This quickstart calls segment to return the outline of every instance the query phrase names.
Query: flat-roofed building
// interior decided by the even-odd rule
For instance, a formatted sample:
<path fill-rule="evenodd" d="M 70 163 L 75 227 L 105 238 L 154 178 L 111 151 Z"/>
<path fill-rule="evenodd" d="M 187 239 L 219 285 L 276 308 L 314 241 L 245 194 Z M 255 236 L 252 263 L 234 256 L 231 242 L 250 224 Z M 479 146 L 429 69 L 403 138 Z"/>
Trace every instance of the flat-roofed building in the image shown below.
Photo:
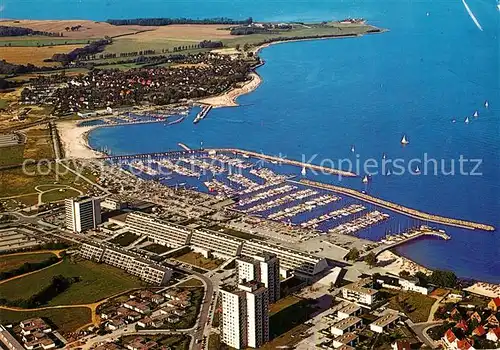
<path fill-rule="evenodd" d="M 357 335 L 353 333 L 349 332 L 348 332 L 334 339 L 333 338 L 332 345 L 336 348 L 338 348 L 346 345 L 347 346 L 355 347 L 357 344 L 359 339 Z"/>
<path fill-rule="evenodd" d="M 333 325 L 331 327 L 331 332 L 333 335 L 340 336 L 344 334 L 345 333 L 352 332 L 356 329 L 362 326 L 362 319 L 359 318 L 354 316 L 352 316 L 345 319 L 341 320 L 337 322 Z"/>
<path fill-rule="evenodd" d="M 87 259 L 108 264 L 124 270 L 131 274 L 136 276 L 150 284 L 163 285 L 169 281 L 172 275 L 172 270 L 166 267 L 159 265 L 122 249 L 89 243 L 84 243 L 81 248 L 80 251 L 81 256 Z"/>
<path fill-rule="evenodd" d="M 1 346 L 1 348 L 5 348 L 11 350 L 25 350 L 24 348 L 14 337 L 3 325 L 0 325 L 0 343 L 4 346 Z"/>
<path fill-rule="evenodd" d="M 101 214 L 100 201 L 98 198 L 84 197 L 77 197 L 79 198 L 67 199 L 65 201 L 65 223 L 67 228 L 72 231 L 80 233 L 87 230 L 94 229 L 101 223 Z"/>
<path fill-rule="evenodd" d="M 272 244 L 266 242 L 249 240 L 243 244 L 242 255 L 251 257 L 264 252 L 277 254 L 280 264 L 280 274 L 287 278 L 290 272 L 302 277 L 309 278 L 316 275 L 326 269 L 328 265 L 325 258 L 319 257 L 281 246 Z"/>
<path fill-rule="evenodd" d="M 270 304 L 276 302 L 280 297 L 280 287 L 279 260 L 276 255 L 277 254 L 264 252 L 251 257 L 241 257 L 236 260 L 236 268 L 239 282 L 252 281 L 254 280 L 263 283 L 266 288 L 268 288 L 269 300 Z"/>
<path fill-rule="evenodd" d="M 193 232 L 189 243 L 196 252 L 200 252 L 206 256 L 210 254 L 223 258 L 229 258 L 237 256 L 241 254 L 241 251 L 244 240 L 233 236 L 206 229 L 195 229 Z"/>
<path fill-rule="evenodd" d="M 397 322 L 400 318 L 399 314 L 398 313 L 394 311 L 395 312 L 390 312 L 387 314 L 381 317 L 374 322 L 370 324 L 370 330 L 371 330 L 378 333 L 382 333 L 388 329 Z"/>
<path fill-rule="evenodd" d="M 372 284 L 372 278 L 365 278 L 358 281 L 345 286 L 342 289 L 342 297 L 345 299 L 367 305 L 372 305 L 376 301 L 378 292 L 377 290 L 370 287 Z"/>
<path fill-rule="evenodd" d="M 345 319 L 351 316 L 358 316 L 362 314 L 363 313 L 363 309 L 358 305 L 353 303 L 350 303 L 350 304 L 337 311 L 337 316 L 340 320 Z"/>
<path fill-rule="evenodd" d="M 139 236 L 146 236 L 149 241 L 169 247 L 176 248 L 187 245 L 189 242 L 191 234 L 191 230 L 187 227 L 164 221 L 157 218 L 152 215 L 139 212 L 134 212 L 127 215 L 125 222 L 128 227 L 129 227 L 130 231 Z"/>

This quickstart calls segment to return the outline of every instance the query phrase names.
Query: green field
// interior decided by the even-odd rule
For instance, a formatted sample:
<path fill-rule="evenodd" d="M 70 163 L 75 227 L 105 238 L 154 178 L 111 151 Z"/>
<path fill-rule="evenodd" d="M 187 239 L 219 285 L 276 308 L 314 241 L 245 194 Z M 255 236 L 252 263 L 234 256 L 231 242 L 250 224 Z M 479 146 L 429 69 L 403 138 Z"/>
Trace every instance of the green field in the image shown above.
<path fill-rule="evenodd" d="M 16 323 L 32 317 L 41 317 L 45 319 L 55 326 L 57 330 L 64 334 L 65 333 L 72 332 L 85 325 L 91 322 L 91 312 L 89 308 L 83 307 L 81 308 L 73 308 L 55 309 L 32 311 L 15 311 L 0 309 L 0 322 L 3 324 Z"/>
<path fill-rule="evenodd" d="M 77 39 L 41 37 L 39 38 L 28 36 L 30 37 L 19 37 L 15 40 L 9 39 L 11 40 L 6 39 L 0 40 L 0 47 L 31 47 L 52 46 L 71 45 L 80 44 L 85 45 L 95 40 L 95 39 L 90 40 L 86 39 Z"/>
<path fill-rule="evenodd" d="M 141 248 L 142 249 L 153 253 L 160 254 L 165 253 L 173 249 L 159 244 L 153 243 L 151 244 L 150 244 Z"/>
<path fill-rule="evenodd" d="M 3 109 L 5 109 L 6 108 L 8 104 L 8 100 L 4 99 L 1 99 L 0 97 L 0 110 Z"/>
<path fill-rule="evenodd" d="M 62 263 L 34 274 L 11 281 L 0 285 L 0 295 L 7 300 L 11 300 L 27 299 L 49 285 L 53 277 L 57 275 L 62 275 L 66 277 L 78 277 L 82 280 L 75 283 L 67 290 L 57 296 L 48 303 L 48 305 L 71 305 L 92 303 L 123 291 L 141 286 L 141 282 L 136 278 L 121 270 L 108 265 L 87 261 L 71 262 L 68 257 Z"/>
<path fill-rule="evenodd" d="M 5 166 L 9 165 L 20 164 L 23 162 L 24 146 L 25 145 L 14 145 L 16 146 L 12 146 L 2 147 L 0 149 L 0 166 Z"/>
<path fill-rule="evenodd" d="M 38 263 L 47 260 L 56 255 L 49 253 L 42 253 L 38 254 L 33 254 L 11 255 L 12 256 L 7 255 L 3 255 L 0 260 L 0 272 L 4 272 L 11 271 L 20 267 L 25 263 Z"/>
<path fill-rule="evenodd" d="M 194 252 L 189 252 L 180 256 L 176 257 L 176 260 L 190 264 L 207 270 L 214 270 L 219 266 L 224 263 L 224 260 L 216 258 L 205 258 L 202 254 Z"/>
<path fill-rule="evenodd" d="M 59 201 L 63 200 L 67 198 L 72 198 L 76 197 L 80 195 L 80 193 L 74 190 L 70 189 L 63 189 L 63 191 L 55 190 L 45 193 L 42 195 L 42 199 L 43 203 L 47 203 Z"/>
<path fill-rule="evenodd" d="M 383 290 L 393 296 L 389 300 L 389 307 L 396 310 L 403 312 L 415 323 L 427 321 L 432 305 L 436 302 L 436 299 L 419 293 L 409 292 L 400 292 Z"/>

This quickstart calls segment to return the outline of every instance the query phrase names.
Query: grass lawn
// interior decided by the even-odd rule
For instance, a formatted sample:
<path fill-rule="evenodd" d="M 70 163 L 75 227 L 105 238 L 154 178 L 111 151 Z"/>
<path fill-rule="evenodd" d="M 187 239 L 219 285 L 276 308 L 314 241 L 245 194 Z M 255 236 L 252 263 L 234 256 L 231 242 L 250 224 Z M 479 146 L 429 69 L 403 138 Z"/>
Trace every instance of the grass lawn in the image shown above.
<path fill-rule="evenodd" d="M 68 258 L 60 264 L 53 267 L 7 283 L 0 285 L 0 294 L 4 298 L 10 300 L 27 299 L 50 284 L 53 277 L 57 275 L 62 275 L 68 277 L 80 277 L 81 281 L 75 283 L 68 289 L 51 300 L 47 305 L 68 305 L 92 303 L 123 291 L 141 286 L 141 281 L 121 270 L 111 266 L 103 264 L 99 264 L 89 261 L 83 261 L 73 262 Z"/>
<path fill-rule="evenodd" d="M 0 99 L 0 109 L 4 109 L 7 108 L 8 102 L 8 100 L 4 99 Z"/>
<path fill-rule="evenodd" d="M 270 314 L 271 316 L 295 304 L 299 303 L 302 299 L 299 298 L 295 296 L 291 295 L 283 298 L 279 300 L 275 303 L 270 305 Z"/>
<path fill-rule="evenodd" d="M 123 247 L 125 247 L 129 245 L 139 238 L 140 237 L 131 232 L 126 232 L 122 234 L 111 240 L 110 242 L 117 244 Z"/>
<path fill-rule="evenodd" d="M 307 321 L 312 313 L 315 309 L 311 300 L 296 298 L 298 297 L 290 296 L 282 299 L 273 305 L 271 306 L 270 315 L 270 337 L 273 339 L 281 336 Z"/>
<path fill-rule="evenodd" d="M 72 189 L 63 189 L 59 190 L 53 190 L 49 192 L 47 192 L 42 195 L 42 199 L 43 203 L 47 203 L 59 201 L 63 200 L 67 198 L 72 198 L 76 197 L 80 195 L 80 193 Z"/>
<path fill-rule="evenodd" d="M 220 232 L 230 235 L 235 236 L 235 237 L 247 240 L 252 239 L 259 238 L 258 236 L 230 228 L 223 227 L 218 225 L 216 225 L 211 227 L 211 229 Z"/>
<path fill-rule="evenodd" d="M 16 269 L 20 267 L 25 263 L 38 263 L 49 259 L 55 256 L 55 254 L 47 253 L 42 253 L 38 254 L 34 254 L 12 255 L 3 255 L 0 260 L 0 272 L 5 272 L 10 271 Z"/>
<path fill-rule="evenodd" d="M 0 149 L 0 166 L 12 165 L 16 164 L 20 164 L 23 162 L 24 146 L 25 145 L 14 145 L 16 146 L 12 146 L 2 147 Z"/>
<path fill-rule="evenodd" d="M 389 300 L 389 307 L 399 311 L 403 312 L 415 323 L 427 321 L 432 306 L 435 302 L 437 300 L 431 297 L 420 294 L 421 293 L 405 292 L 389 291 L 387 292 L 393 295 Z"/>
<path fill-rule="evenodd" d="M 62 333 L 72 332 L 85 325 L 91 322 L 91 311 L 87 308 L 84 307 L 80 308 L 68 308 L 33 311 L 13 311 L 0 309 L 0 320 L 2 324 L 16 323 L 29 318 L 36 317 L 42 317 L 51 323 L 58 330 Z"/>
<path fill-rule="evenodd" d="M 203 285 L 202 281 L 196 278 L 192 278 L 184 282 L 179 284 L 178 287 L 202 287 Z"/>
<path fill-rule="evenodd" d="M 204 258 L 202 254 L 194 252 L 190 252 L 175 258 L 178 260 L 204 269 L 210 270 L 214 270 L 224 262 L 224 260 L 215 258 L 214 259 L 210 259 Z"/>
<path fill-rule="evenodd" d="M 140 248 L 150 252 L 158 254 L 161 254 L 169 251 L 173 249 L 159 244 L 153 243 L 142 248 Z"/>
<path fill-rule="evenodd" d="M 24 131 L 26 135 L 26 142 L 23 155 L 25 159 L 33 159 L 37 160 L 44 159 L 54 159 L 54 154 L 53 150 L 52 139 L 49 129 L 47 125 L 44 125 L 31 128 Z"/>
<path fill-rule="evenodd" d="M 32 194 L 36 192 L 35 187 L 39 185 L 44 185 L 57 183 L 63 185 L 68 185 L 79 189 L 85 192 L 90 185 L 84 182 L 73 174 L 68 172 L 63 172 L 67 170 L 61 167 L 59 174 L 59 176 L 57 176 L 54 170 L 57 165 L 54 163 L 50 163 L 50 168 L 45 164 L 38 166 L 26 166 L 26 174 L 22 168 L 11 169 L 0 171 L 0 198 L 2 197 L 15 196 L 25 194 Z"/>
<path fill-rule="evenodd" d="M 215 333 L 211 333 L 208 339 L 208 350 L 228 350 L 230 349 L 229 346 L 221 342 L 221 337 L 220 335 Z"/>

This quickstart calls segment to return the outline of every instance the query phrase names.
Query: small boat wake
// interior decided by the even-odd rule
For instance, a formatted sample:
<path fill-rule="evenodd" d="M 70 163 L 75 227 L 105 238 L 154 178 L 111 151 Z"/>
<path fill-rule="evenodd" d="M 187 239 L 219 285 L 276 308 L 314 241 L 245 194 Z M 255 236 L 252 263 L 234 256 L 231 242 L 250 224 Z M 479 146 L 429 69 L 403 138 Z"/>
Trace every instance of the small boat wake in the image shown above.
<path fill-rule="evenodd" d="M 479 22 L 472 11 L 471 10 L 465 0 L 462 0 L 462 2 L 469 15 L 475 24 L 478 28 L 479 30 L 483 31 L 483 29 Z"/>

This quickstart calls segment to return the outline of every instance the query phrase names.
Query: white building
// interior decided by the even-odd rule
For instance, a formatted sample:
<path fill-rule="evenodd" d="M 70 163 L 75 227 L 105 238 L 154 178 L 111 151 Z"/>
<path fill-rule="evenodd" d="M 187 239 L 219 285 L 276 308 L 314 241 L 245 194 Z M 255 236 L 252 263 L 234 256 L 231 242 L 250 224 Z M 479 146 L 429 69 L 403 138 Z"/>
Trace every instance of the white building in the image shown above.
<path fill-rule="evenodd" d="M 212 255 L 226 259 L 240 255 L 244 240 L 233 236 L 206 229 L 196 229 L 192 234 L 191 238 L 189 243 L 195 251 L 201 253 L 206 256 Z"/>
<path fill-rule="evenodd" d="M 176 248 L 187 245 L 190 239 L 191 234 L 191 230 L 183 226 L 167 222 L 159 219 L 151 215 L 139 212 L 134 212 L 127 215 L 126 220 L 125 221 L 131 232 L 139 236 L 143 235 L 148 237 L 149 241 L 169 247 Z"/>
<path fill-rule="evenodd" d="M 331 331 L 332 335 L 341 336 L 345 333 L 352 332 L 356 329 L 362 326 L 362 319 L 354 316 L 352 316 L 345 319 L 339 321 L 333 325 L 332 324 Z"/>
<path fill-rule="evenodd" d="M 91 229 L 95 229 L 101 222 L 101 213 L 100 202 L 99 198 L 83 197 L 65 200 L 65 217 L 66 227 L 74 232 L 82 232 Z"/>
<path fill-rule="evenodd" d="M 236 349 L 240 349 L 248 347 L 257 348 L 269 341 L 269 307 L 268 292 L 261 282 L 252 281 L 240 284 L 236 291 L 221 290 L 222 302 L 222 315 L 221 324 L 222 342 Z"/>
<path fill-rule="evenodd" d="M 150 284 L 163 285 L 169 281 L 172 275 L 172 270 L 166 267 L 154 263 L 121 249 L 108 247 L 89 243 L 84 243 L 81 248 L 80 251 L 81 256 L 87 259 L 108 264 L 124 270 L 131 274 L 136 276 Z"/>
<path fill-rule="evenodd" d="M 3 325 L 0 325 L 0 343 L 3 345 L 0 347 L 5 348 L 11 350 L 25 350 L 24 348 L 10 333 Z"/>
<path fill-rule="evenodd" d="M 367 305 L 372 305 L 376 300 L 378 291 L 368 286 L 372 283 L 372 278 L 366 278 L 358 281 L 345 286 L 342 289 L 342 297 L 345 299 Z"/>
<path fill-rule="evenodd" d="M 236 266 L 239 282 L 256 281 L 263 283 L 268 290 L 269 298 L 269 302 L 273 303 L 280 299 L 280 285 L 279 260 L 276 255 L 276 254 L 264 252 L 251 257 L 241 257 L 236 260 Z"/>
<path fill-rule="evenodd" d="M 288 277 L 289 273 L 291 272 L 299 276 L 310 278 L 326 269 L 328 265 L 325 258 L 315 256 L 299 251 L 268 243 L 261 241 L 248 240 L 243 244 L 242 255 L 251 257 L 264 252 L 277 254 L 280 264 L 280 274 L 285 277 Z"/>
<path fill-rule="evenodd" d="M 381 317 L 374 322 L 370 324 L 370 330 L 371 330 L 378 333 L 382 333 L 388 329 L 397 322 L 400 318 L 398 314 L 394 312 L 391 312 Z"/>

